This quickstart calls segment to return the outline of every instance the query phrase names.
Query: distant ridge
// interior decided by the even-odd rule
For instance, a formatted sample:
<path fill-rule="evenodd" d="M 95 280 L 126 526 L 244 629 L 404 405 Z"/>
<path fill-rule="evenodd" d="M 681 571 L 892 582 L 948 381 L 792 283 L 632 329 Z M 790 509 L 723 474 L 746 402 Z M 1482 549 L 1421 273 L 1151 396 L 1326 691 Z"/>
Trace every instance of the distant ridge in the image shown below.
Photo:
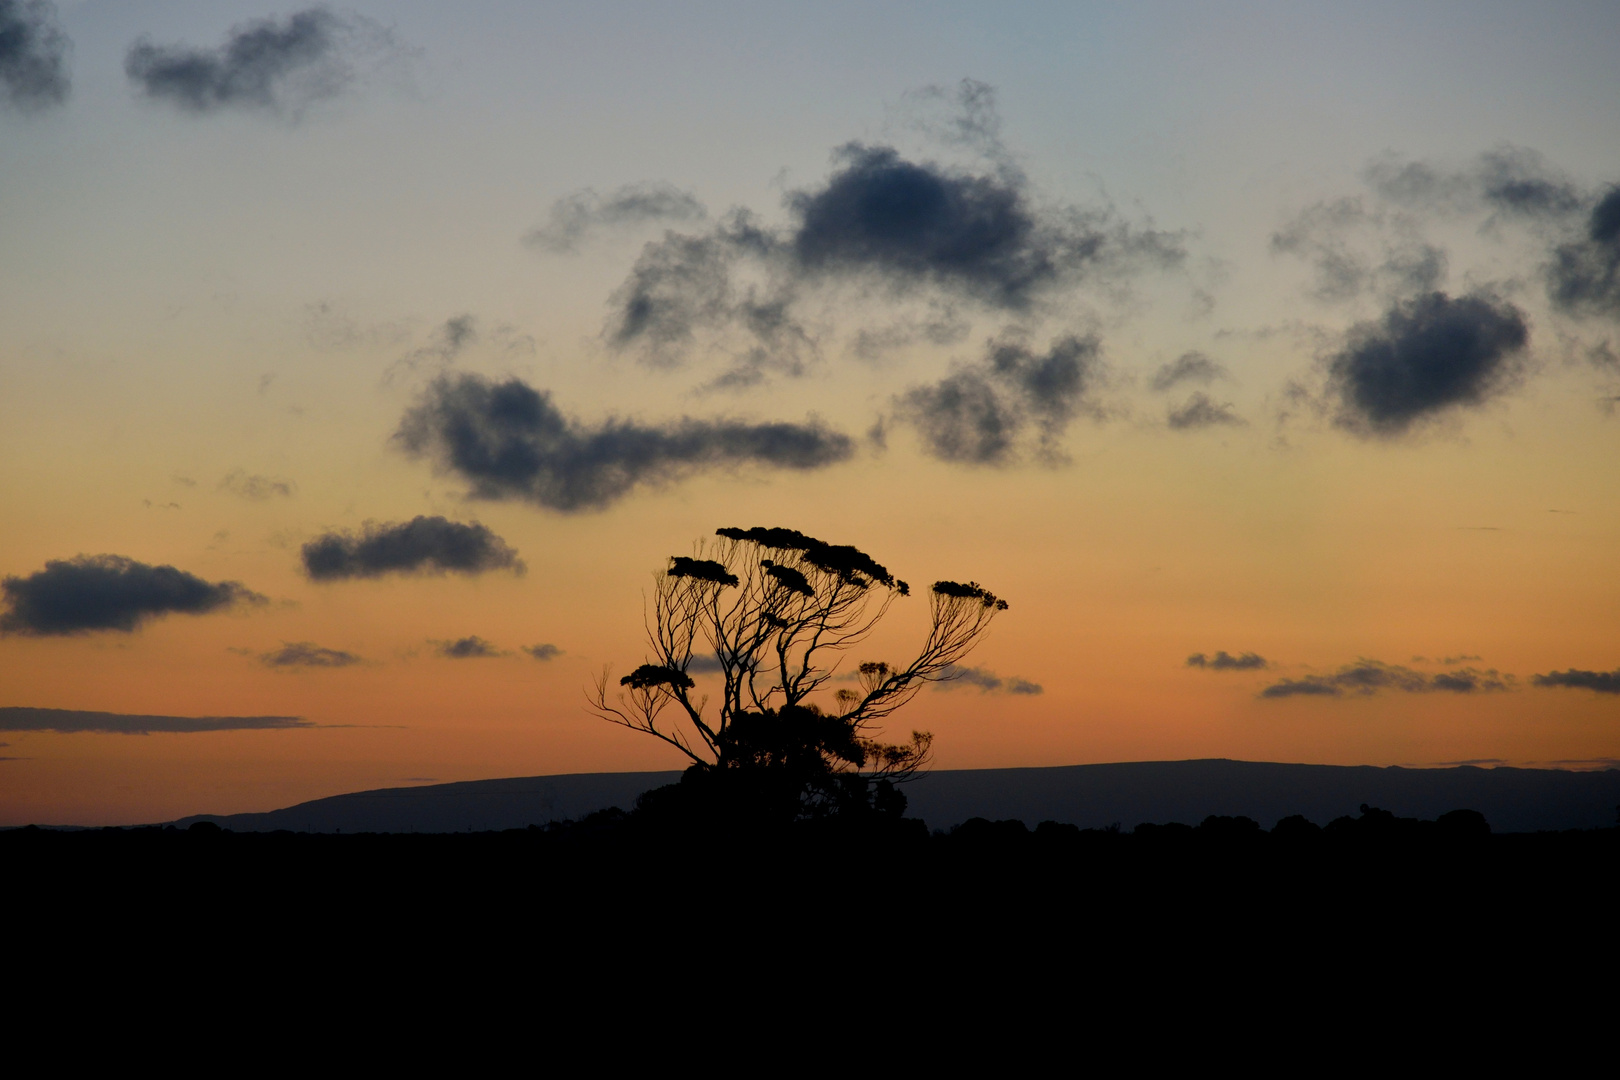
<path fill-rule="evenodd" d="M 1281 817 L 1299 813 L 1321 825 L 1370 804 L 1403 816 L 1431 819 L 1452 809 L 1480 810 L 1497 832 L 1526 832 L 1616 825 L 1620 796 L 1620 769 L 1595 772 L 1462 766 L 1436 769 L 1288 764 L 1206 759 L 1032 768 L 937 771 L 906 787 L 910 816 L 922 817 L 931 828 L 946 828 L 972 817 L 1070 822 L 1087 828 L 1178 821 L 1193 825 L 1212 814 L 1248 816 L 1268 829 Z M 367 791 L 321 799 L 266 813 L 190 816 L 174 823 L 183 826 L 204 819 L 238 831 L 447 832 L 499 830 L 574 818 L 612 806 L 630 809 L 640 792 L 678 780 L 679 771 L 575 774 L 488 780 Z"/>

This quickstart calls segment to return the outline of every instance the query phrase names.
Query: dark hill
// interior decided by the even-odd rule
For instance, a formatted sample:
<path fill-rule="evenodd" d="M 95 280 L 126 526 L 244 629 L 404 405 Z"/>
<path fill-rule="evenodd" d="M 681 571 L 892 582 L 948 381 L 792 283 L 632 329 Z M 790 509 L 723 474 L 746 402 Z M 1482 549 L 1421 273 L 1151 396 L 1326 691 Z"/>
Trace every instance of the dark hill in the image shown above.
<path fill-rule="evenodd" d="M 1120 763 L 1041 768 L 936 771 L 906 788 L 912 816 L 923 818 L 932 829 L 946 828 L 972 817 L 1021 819 L 1031 827 L 1047 819 L 1090 827 L 1178 821 L 1194 825 L 1210 815 L 1248 816 L 1267 828 L 1286 815 L 1301 814 L 1320 825 L 1369 803 L 1404 817 L 1430 818 L 1463 807 L 1481 811 L 1497 832 L 1525 832 L 1615 825 L 1620 801 L 1620 769 L 1600 772 L 1470 767 L 1424 769 L 1285 764 L 1210 759 L 1193 761 Z M 268 813 L 188 816 L 177 825 L 207 819 L 237 831 L 448 832 L 499 830 L 582 816 L 607 806 L 631 807 L 640 792 L 677 780 L 677 771 L 554 775 L 375 790 L 321 799 Z"/>

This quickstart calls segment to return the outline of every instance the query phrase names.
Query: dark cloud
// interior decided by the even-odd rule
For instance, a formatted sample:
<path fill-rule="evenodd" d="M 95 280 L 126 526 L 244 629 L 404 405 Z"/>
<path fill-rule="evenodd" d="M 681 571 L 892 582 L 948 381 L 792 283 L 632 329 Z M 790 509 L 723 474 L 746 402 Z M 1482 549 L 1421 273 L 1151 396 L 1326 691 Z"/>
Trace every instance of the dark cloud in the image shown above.
<path fill-rule="evenodd" d="M 435 642 L 439 655 L 450 659 L 489 658 L 499 657 L 507 655 L 488 641 L 475 635 L 459 639 Z"/>
<path fill-rule="evenodd" d="M 1101 371 L 1100 346 L 1097 338 L 1068 336 L 1053 341 L 1046 353 L 1035 353 L 1017 338 L 1005 336 L 988 344 L 985 358 L 974 366 L 962 368 L 935 384 L 911 388 L 898 402 L 897 416 L 915 425 L 929 453 L 942 460 L 971 464 L 1003 465 L 1016 459 L 1021 434 L 1032 425 L 1038 433 L 1037 455 L 1048 461 L 1062 460 L 1058 444 L 1070 421 L 1087 406 L 1086 397 Z"/>
<path fill-rule="evenodd" d="M 522 651 L 537 661 L 549 661 L 563 654 L 563 650 L 553 644 L 546 643 L 529 646 L 522 646 Z"/>
<path fill-rule="evenodd" d="M 1045 689 L 1040 685 L 1018 677 L 1002 677 L 987 669 L 960 665 L 949 665 L 935 684 L 936 689 L 947 690 L 963 687 L 973 687 L 984 693 L 1002 693 L 1014 695 L 1040 695 Z"/>
<path fill-rule="evenodd" d="M 1328 361 L 1329 384 L 1340 405 L 1340 423 L 1354 430 L 1383 437 L 1403 433 L 1418 422 L 1451 408 L 1481 404 L 1506 389 L 1521 372 L 1522 354 L 1528 339 L 1528 326 L 1522 313 L 1511 304 L 1481 293 L 1455 299 L 1436 291 L 1393 306 L 1379 322 L 1359 324 L 1350 331 L 1346 347 Z"/>
<path fill-rule="evenodd" d="M 1586 202 L 1581 190 L 1565 175 L 1551 167 L 1539 153 L 1524 147 L 1502 146 L 1485 153 L 1463 169 L 1450 169 L 1424 162 L 1378 161 L 1367 168 L 1365 175 L 1374 192 L 1394 203 L 1417 209 L 1468 213 L 1483 209 L 1505 218 L 1560 218 L 1579 212 Z"/>
<path fill-rule="evenodd" d="M 385 30 L 357 16 L 339 16 L 319 6 L 290 15 L 283 20 L 267 19 L 233 26 L 221 47 L 210 49 L 181 45 L 159 46 L 143 38 L 130 47 L 125 59 L 126 76 L 147 96 L 198 114 L 233 108 L 257 109 L 294 117 L 312 103 L 338 95 L 355 79 L 354 59 L 363 52 L 394 48 Z"/>
<path fill-rule="evenodd" d="M 0 711 L 0 731 L 25 731 L 29 732 L 146 734 L 153 733 L 191 733 L 217 731 L 307 728 L 317 726 L 312 722 L 296 716 L 221 716 L 187 717 L 115 713 L 43 708 L 3 707 Z"/>
<path fill-rule="evenodd" d="M 706 232 L 668 235 L 647 246 L 614 298 L 606 338 L 615 348 L 637 348 L 645 360 L 662 364 L 678 363 L 698 330 L 739 330 L 767 353 L 791 351 L 788 370 L 801 369 L 809 337 L 796 313 L 806 295 L 823 285 L 855 285 L 865 291 L 957 300 L 995 311 L 1027 311 L 1039 300 L 1091 279 L 1109 280 L 1143 267 L 1176 267 L 1186 257 L 1178 236 L 1126 224 L 1107 208 L 1052 207 L 1039 203 L 1027 179 L 1001 156 L 979 172 L 909 160 L 893 147 L 850 143 L 835 152 L 833 171 L 823 185 L 787 194 L 788 223 L 769 228 L 746 210 L 735 211 Z M 965 143 L 983 142 L 989 98 L 977 92 L 962 95 Z M 856 344 L 871 349 L 870 337 Z"/>
<path fill-rule="evenodd" d="M 99 630 L 134 631 L 143 621 L 171 613 L 202 614 L 222 610 L 239 603 L 264 603 L 267 599 L 235 581 L 212 583 L 168 565 L 153 566 L 115 555 L 82 556 L 47 562 L 45 569 L 25 577 L 5 577 L 0 589 L 10 610 L 0 617 L 0 632 L 39 636 L 76 634 Z"/>
<path fill-rule="evenodd" d="M 71 43 L 57 24 L 55 6 L 47 0 L 0 0 L 0 94 L 9 106 L 24 112 L 38 111 L 66 102 L 71 87 L 67 64 Z"/>
<path fill-rule="evenodd" d="M 1550 299 L 1559 309 L 1572 313 L 1620 318 L 1620 184 L 1608 190 L 1595 205 L 1586 224 L 1585 235 L 1557 247 L 1546 270 Z"/>
<path fill-rule="evenodd" d="M 1413 693 L 1438 692 L 1458 693 L 1495 692 L 1511 689 L 1513 677 L 1499 674 L 1495 669 L 1479 670 L 1471 667 L 1430 675 L 1402 666 L 1364 659 L 1340 668 L 1337 672 L 1326 676 L 1310 675 L 1297 679 L 1284 679 L 1263 689 L 1260 696 L 1270 698 L 1297 696 L 1341 696 L 1347 693 L 1370 695 L 1385 690 Z"/>
<path fill-rule="evenodd" d="M 1233 411 L 1233 405 L 1229 402 L 1217 402 L 1201 391 L 1195 392 L 1179 407 L 1171 407 L 1167 412 L 1167 423 L 1173 430 L 1192 430 L 1214 426 L 1246 426 L 1247 422 Z"/>
<path fill-rule="evenodd" d="M 238 468 L 228 473 L 221 481 L 219 487 L 243 498 L 253 501 L 263 501 L 277 497 L 291 497 L 296 489 L 296 485 L 292 480 L 246 473 L 244 469 Z"/>
<path fill-rule="evenodd" d="M 327 580 L 376 577 L 389 573 L 443 573 L 451 571 L 467 574 L 506 569 L 522 575 L 526 568 L 516 551 L 490 529 L 478 523 L 464 524 L 450 521 L 440 516 L 418 516 L 407 522 L 392 524 L 366 523 L 360 534 L 332 531 L 302 545 L 302 561 L 310 579 Z"/>
<path fill-rule="evenodd" d="M 798 220 L 788 243 L 798 265 L 808 272 L 873 275 L 896 287 L 933 283 L 999 308 L 1023 309 L 1039 291 L 1074 277 L 1109 254 L 1113 243 L 1101 219 L 1042 217 L 1032 205 L 1025 181 L 1015 174 L 973 175 L 904 159 L 895 148 L 849 143 L 835 153 L 836 169 L 823 188 L 791 194 L 788 205 Z"/>
<path fill-rule="evenodd" d="M 1574 669 L 1564 671 L 1532 676 L 1532 682 L 1535 686 L 1552 688 L 1557 687 L 1585 689 L 1604 694 L 1620 694 L 1620 669 L 1610 672 L 1598 672 Z"/>
<path fill-rule="evenodd" d="M 276 668 L 337 668 L 351 666 L 362 663 L 362 658 L 352 653 L 318 646 L 311 642 L 284 643 L 281 649 L 258 655 L 259 661 L 267 667 Z"/>
<path fill-rule="evenodd" d="M 645 183 L 624 186 L 604 196 L 592 189 L 586 189 L 557 200 L 551 208 L 548 223 L 531 231 L 524 239 L 527 244 L 545 251 L 562 254 L 574 253 L 588 236 L 600 228 L 640 224 L 656 221 L 696 221 L 708 215 L 706 209 L 696 197 L 667 183 Z"/>
<path fill-rule="evenodd" d="M 1163 365 L 1156 371 L 1149 384 L 1154 391 L 1164 392 L 1183 382 L 1195 382 L 1207 385 L 1218 379 L 1230 378 L 1225 367 L 1201 352 L 1189 351 L 1171 362 Z"/>
<path fill-rule="evenodd" d="M 436 380 L 420 400 L 404 417 L 395 438 L 413 455 L 428 455 L 473 485 L 473 496 L 490 499 L 520 499 L 565 512 L 605 508 L 639 485 L 658 486 L 694 472 L 750 465 L 803 470 L 822 468 L 850 458 L 855 450 L 853 440 L 814 421 L 805 424 L 683 419 L 656 427 L 613 418 L 591 427 L 563 415 L 547 394 L 514 378 L 497 383 L 472 374 Z"/>
<path fill-rule="evenodd" d="M 1186 666 L 1214 670 L 1259 670 L 1269 667 L 1268 661 L 1254 652 L 1244 652 L 1235 657 L 1223 650 L 1217 652 L 1211 657 L 1201 653 L 1193 654 L 1186 659 Z"/>

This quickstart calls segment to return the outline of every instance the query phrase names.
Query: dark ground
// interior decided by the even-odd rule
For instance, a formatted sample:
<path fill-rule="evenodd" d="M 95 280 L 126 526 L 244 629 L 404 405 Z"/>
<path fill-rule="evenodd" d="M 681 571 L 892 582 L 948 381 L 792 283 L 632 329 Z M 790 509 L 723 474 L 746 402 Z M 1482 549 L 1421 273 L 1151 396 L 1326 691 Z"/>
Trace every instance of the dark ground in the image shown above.
<path fill-rule="evenodd" d="M 1620 829 L 1491 835 L 1476 814 L 1420 822 L 1371 811 L 1318 829 L 1298 819 L 1267 832 L 1241 817 L 1123 832 L 975 819 L 945 834 L 894 818 L 855 831 L 822 825 L 767 832 L 673 830 L 606 813 L 566 826 L 465 834 L 232 833 L 213 827 L 0 832 L 0 921 L 10 937 L 7 986 L 93 1040 L 103 1017 L 161 1016 L 149 1032 L 164 1048 L 193 1028 L 258 1049 L 336 1029 L 364 1062 L 374 1030 L 397 1059 L 430 1042 L 466 1068 L 475 1043 L 588 1042 L 591 1054 L 673 1053 L 700 1017 L 717 1054 L 768 1042 L 772 1053 L 843 1059 L 877 1034 L 911 1043 L 907 1059 L 986 1053 L 1003 1070 L 1036 1042 L 1107 1044 L 1117 1066 L 1175 1058 L 1245 1062 L 1267 1054 L 1292 1070 L 1383 1052 L 1395 1036 L 1480 1047 L 1500 1036 L 1503 1015 L 1514 1033 L 1587 1031 L 1612 1000 L 1610 948 L 1620 873 Z M 28 1027 L 13 1013 L 14 1039 Z"/>

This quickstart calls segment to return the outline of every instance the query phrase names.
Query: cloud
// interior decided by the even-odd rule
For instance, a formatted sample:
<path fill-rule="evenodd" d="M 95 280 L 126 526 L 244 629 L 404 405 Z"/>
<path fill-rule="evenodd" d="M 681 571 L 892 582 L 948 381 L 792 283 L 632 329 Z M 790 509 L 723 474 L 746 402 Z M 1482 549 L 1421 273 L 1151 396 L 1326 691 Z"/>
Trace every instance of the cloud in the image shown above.
<path fill-rule="evenodd" d="M 958 303 L 998 313 L 1034 311 L 1044 299 L 1069 297 L 1076 285 L 1091 281 L 1111 282 L 1141 269 L 1177 267 L 1186 259 L 1180 236 L 1126 223 L 1109 207 L 1084 208 L 1046 204 L 998 145 L 991 88 L 974 83 L 957 96 L 962 111 L 950 142 L 973 149 L 982 159 L 971 169 L 906 158 L 896 147 L 852 142 L 835 150 L 831 173 L 823 183 L 785 195 L 786 222 L 771 226 L 746 209 L 735 210 L 703 232 L 673 232 L 646 246 L 622 286 L 614 293 L 605 338 L 612 348 L 636 350 L 643 361 L 667 367 L 681 362 L 700 331 L 740 334 L 751 360 L 743 371 L 756 373 L 774 365 L 798 374 L 815 346 L 800 310 L 824 289 L 855 288 L 863 295 L 915 297 L 927 304 Z M 855 332 L 855 348 L 869 352 L 891 333 L 863 334 Z M 954 315 L 946 320 L 925 320 L 923 327 L 949 326 L 959 321 Z"/>
<path fill-rule="evenodd" d="M 1428 163 L 1386 159 L 1371 164 L 1364 173 L 1371 188 L 1384 199 L 1410 208 L 1467 213 L 1485 209 L 1497 215 L 1527 219 L 1564 217 L 1578 212 L 1586 202 L 1579 188 L 1565 175 L 1549 166 L 1540 154 L 1527 148 L 1507 145 L 1485 152 L 1464 169 L 1448 169 Z"/>
<path fill-rule="evenodd" d="M 1227 670 L 1259 670 L 1269 667 L 1268 661 L 1254 652 L 1246 652 L 1233 656 L 1222 650 L 1209 657 L 1202 653 L 1194 653 L 1186 659 L 1186 666 L 1220 671 Z"/>
<path fill-rule="evenodd" d="M 465 349 L 477 341 L 479 337 L 475 318 L 470 314 L 462 314 L 450 318 L 435 329 L 428 344 L 410 351 L 390 366 L 384 378 L 386 383 L 403 370 L 413 372 L 425 367 L 440 370 L 452 364 Z"/>
<path fill-rule="evenodd" d="M 484 658 L 493 658 L 508 655 L 480 636 L 473 635 L 452 641 L 436 641 L 437 651 L 440 656 L 453 659 Z"/>
<path fill-rule="evenodd" d="M 1015 336 L 1005 335 L 988 343 L 985 358 L 976 365 L 961 368 L 935 384 L 912 388 L 899 398 L 897 416 L 916 427 L 929 454 L 942 460 L 968 464 L 1003 465 L 1015 460 L 1022 432 L 1032 424 L 1038 432 L 1037 454 L 1051 463 L 1063 458 L 1058 444 L 1070 421 L 1086 406 L 1086 397 L 1101 371 L 1100 344 L 1095 337 L 1066 336 L 1053 341 L 1045 353 L 1034 353 Z"/>
<path fill-rule="evenodd" d="M 291 480 L 246 473 L 244 469 L 238 468 L 228 473 L 220 482 L 219 487 L 243 498 L 253 501 L 263 501 L 277 497 L 292 497 L 296 489 L 296 484 Z"/>
<path fill-rule="evenodd" d="M 259 661 L 267 667 L 276 668 L 337 668 L 351 666 L 362 663 L 362 658 L 352 653 L 318 646 L 311 642 L 284 642 L 282 649 L 258 655 Z"/>
<path fill-rule="evenodd" d="M 0 95 L 8 105 L 22 112 L 36 112 L 64 103 L 69 95 L 71 86 L 67 65 L 71 42 L 57 24 L 55 6 L 47 0 L 0 0 Z"/>
<path fill-rule="evenodd" d="M 1164 392 L 1183 382 L 1197 382 L 1207 385 L 1218 379 L 1230 378 L 1225 367 L 1201 352 L 1189 351 L 1172 362 L 1162 365 L 1155 373 L 1150 382 L 1151 389 L 1160 392 Z"/>
<path fill-rule="evenodd" d="M 45 569 L 25 577 L 7 577 L 0 581 L 0 590 L 10 610 L 0 617 L 0 632 L 39 636 L 70 635 L 99 630 L 134 631 L 143 621 L 171 613 L 202 614 L 222 610 L 240 603 L 265 603 L 267 599 L 235 581 L 212 583 L 168 565 L 152 566 L 116 555 L 80 555 L 68 560 L 47 561 Z"/>
<path fill-rule="evenodd" d="M 1528 340 L 1528 326 L 1522 313 L 1511 304 L 1480 292 L 1455 299 L 1436 291 L 1393 306 L 1380 321 L 1359 324 L 1350 330 L 1346 346 L 1327 361 L 1330 388 L 1340 402 L 1340 425 L 1369 435 L 1390 436 L 1401 434 L 1418 422 L 1449 409 L 1482 404 L 1510 386 L 1522 370 L 1522 354 Z"/>
<path fill-rule="evenodd" d="M 1229 402 L 1218 403 L 1201 391 L 1196 391 L 1180 406 L 1167 409 L 1167 422 L 1173 430 L 1192 430 L 1214 426 L 1246 426 L 1247 422 L 1233 411 L 1233 405 Z"/>
<path fill-rule="evenodd" d="M 1585 689 L 1604 694 L 1620 694 L 1620 669 L 1610 672 L 1598 672 L 1574 669 L 1564 671 L 1532 676 L 1532 682 L 1535 686 L 1552 688 L 1559 687 Z"/>
<path fill-rule="evenodd" d="M 638 486 L 659 486 L 695 472 L 752 465 L 801 470 L 820 469 L 852 457 L 854 440 L 813 420 L 804 424 L 690 419 L 654 426 L 613 418 L 591 427 L 562 414 L 546 391 L 538 391 L 516 378 L 497 383 L 472 374 L 437 379 L 403 419 L 395 437 L 411 455 L 428 456 L 473 485 L 472 495 L 488 499 L 521 499 L 549 509 L 571 512 L 606 508 Z"/>
<path fill-rule="evenodd" d="M 551 253 L 564 254 L 576 253 L 586 237 L 602 228 L 640 224 L 656 221 L 696 221 L 708 215 L 706 209 L 696 197 L 667 183 L 642 183 L 621 187 L 605 196 L 588 187 L 556 201 L 550 210 L 548 223 L 531 231 L 523 238 L 526 244 Z"/>
<path fill-rule="evenodd" d="M 1510 690 L 1513 677 L 1501 675 L 1494 668 L 1482 671 L 1471 667 L 1430 675 L 1401 666 L 1363 659 L 1342 667 L 1334 674 L 1325 676 L 1309 675 L 1299 679 L 1284 679 L 1263 689 L 1259 696 L 1269 698 L 1300 696 L 1341 696 L 1348 692 L 1369 695 L 1388 690 L 1411 693 L 1442 692 L 1465 694 L 1480 692 L 1496 692 Z"/>
<path fill-rule="evenodd" d="M 146 97 L 168 102 L 185 111 L 200 114 L 235 108 L 264 111 L 295 118 L 316 102 L 337 96 L 356 79 L 355 61 L 363 56 L 392 53 L 398 49 L 386 29 L 356 15 L 340 16 L 317 6 L 279 20 L 267 19 L 233 26 L 221 47 L 210 49 L 181 45 L 159 46 L 143 38 L 130 47 L 125 58 L 126 75 Z"/>
<path fill-rule="evenodd" d="M 1600 198 L 1590 213 L 1584 236 L 1557 246 L 1546 270 L 1550 298 L 1556 307 L 1570 313 L 1620 318 L 1620 185 L 1615 185 Z"/>
<path fill-rule="evenodd" d="M 1270 245 L 1274 254 L 1294 255 L 1308 260 L 1316 277 L 1310 293 L 1317 299 L 1329 303 L 1350 301 L 1368 292 L 1381 292 L 1396 297 L 1437 288 L 1445 279 L 1448 261 L 1445 251 L 1415 238 L 1415 223 L 1368 207 L 1361 197 L 1345 197 L 1308 206 L 1272 235 Z"/>
<path fill-rule="evenodd" d="M 23 731 L 27 732 L 147 734 L 152 733 L 191 733 L 215 731 L 308 728 L 316 726 L 313 722 L 294 716 L 219 716 L 185 717 L 22 707 L 0 707 L 0 731 Z"/>
<path fill-rule="evenodd" d="M 788 204 L 797 221 L 788 243 L 797 264 L 810 274 L 851 274 L 874 277 L 897 290 L 930 283 L 998 308 L 1024 309 L 1039 292 L 1079 276 L 1087 268 L 1109 257 L 1129 236 L 1108 233 L 1105 216 L 1043 215 L 1032 204 L 1027 184 L 1021 175 L 998 172 L 977 175 L 904 159 L 893 147 L 848 143 L 834 153 L 835 170 L 822 188 L 790 194 Z M 1167 246 L 1163 254 L 1179 259 L 1179 248 Z"/>
<path fill-rule="evenodd" d="M 563 650 L 555 645 L 548 643 L 529 646 L 522 646 L 520 650 L 538 661 L 549 661 L 563 654 Z"/>
<path fill-rule="evenodd" d="M 437 516 L 418 516 L 407 522 L 392 524 L 366 523 L 360 533 L 330 531 L 304 544 L 301 550 L 305 571 L 313 581 L 376 577 L 389 573 L 445 573 L 451 571 L 468 574 L 505 569 L 520 575 L 527 569 L 516 551 L 493 531 L 477 522 L 462 524 Z"/>
<path fill-rule="evenodd" d="M 978 689 L 982 693 L 1002 693 L 1014 695 L 1038 695 L 1045 692 L 1041 685 L 1016 677 L 1002 677 L 985 668 L 956 665 L 949 665 L 935 684 L 936 689 L 947 690 L 968 686 Z"/>

